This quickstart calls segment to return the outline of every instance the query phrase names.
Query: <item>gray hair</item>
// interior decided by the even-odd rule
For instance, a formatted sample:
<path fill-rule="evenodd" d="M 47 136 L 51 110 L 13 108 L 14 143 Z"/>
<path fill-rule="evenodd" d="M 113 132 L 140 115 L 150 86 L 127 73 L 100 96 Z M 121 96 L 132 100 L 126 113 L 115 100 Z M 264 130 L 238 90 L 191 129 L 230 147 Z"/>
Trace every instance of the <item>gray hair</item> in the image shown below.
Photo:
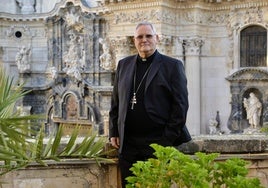
<path fill-rule="evenodd" d="M 141 21 L 143 22 L 139 22 L 136 26 L 135 31 L 135 33 L 137 29 L 141 26 L 145 25 L 148 26 L 146 25 L 150 26 L 154 34 L 156 34 L 156 30 L 152 23 L 145 21 Z"/>

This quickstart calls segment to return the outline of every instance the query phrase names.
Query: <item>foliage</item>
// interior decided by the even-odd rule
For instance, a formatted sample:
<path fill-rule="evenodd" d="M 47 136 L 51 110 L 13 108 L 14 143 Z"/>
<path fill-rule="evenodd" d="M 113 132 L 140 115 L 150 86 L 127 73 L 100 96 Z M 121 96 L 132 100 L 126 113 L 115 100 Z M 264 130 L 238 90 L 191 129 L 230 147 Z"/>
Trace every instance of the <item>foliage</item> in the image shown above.
<path fill-rule="evenodd" d="M 132 166 L 130 169 L 134 175 L 127 178 L 128 183 L 127 188 L 172 188 L 170 187 L 179 188 L 258 188 L 262 187 L 258 178 L 247 178 L 248 171 L 246 167 L 247 163 L 246 161 L 238 158 L 232 158 L 225 161 L 217 161 L 216 158 L 220 155 L 217 153 L 206 154 L 201 152 L 197 152 L 194 157 L 184 154 L 173 147 L 165 147 L 155 144 L 151 144 L 151 147 L 155 150 L 154 154 L 156 158 L 151 158 L 146 161 L 139 161 Z"/>
<path fill-rule="evenodd" d="M 33 162 L 36 162 L 43 165 L 46 165 L 45 160 L 50 159 L 58 161 L 62 160 L 65 158 L 84 158 L 95 159 L 98 164 L 102 161 L 111 161 L 105 158 L 105 153 L 104 149 L 107 142 L 105 137 L 101 138 L 97 137 L 96 133 L 89 133 L 89 135 L 83 138 L 79 144 L 78 139 L 79 126 L 77 126 L 67 142 L 63 147 L 61 142 L 63 137 L 62 131 L 62 127 L 59 128 L 56 134 L 51 136 L 45 144 L 44 141 L 44 133 L 43 126 L 38 133 L 34 133 L 32 127 L 34 127 L 37 121 L 43 118 L 41 115 L 28 115 L 22 116 L 20 112 L 13 109 L 21 98 L 31 91 L 23 91 L 23 85 L 17 86 L 13 86 L 13 79 L 9 78 L 3 68 L 0 68 L 0 84 L 1 88 L 0 93 L 0 162 L 1 160 L 0 169 L 0 176 L 6 173 L 26 166 Z M 31 134 L 37 134 L 37 138 L 31 138 Z"/>

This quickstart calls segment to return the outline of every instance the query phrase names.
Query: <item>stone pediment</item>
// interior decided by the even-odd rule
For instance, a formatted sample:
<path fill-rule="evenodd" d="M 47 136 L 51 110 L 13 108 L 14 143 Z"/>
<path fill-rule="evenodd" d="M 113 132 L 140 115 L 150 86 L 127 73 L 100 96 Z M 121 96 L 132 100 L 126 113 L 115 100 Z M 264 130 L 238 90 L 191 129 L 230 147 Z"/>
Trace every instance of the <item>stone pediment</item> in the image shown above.
<path fill-rule="evenodd" d="M 263 69 L 255 68 L 247 68 L 239 70 L 226 78 L 229 81 L 268 81 L 268 71 Z"/>

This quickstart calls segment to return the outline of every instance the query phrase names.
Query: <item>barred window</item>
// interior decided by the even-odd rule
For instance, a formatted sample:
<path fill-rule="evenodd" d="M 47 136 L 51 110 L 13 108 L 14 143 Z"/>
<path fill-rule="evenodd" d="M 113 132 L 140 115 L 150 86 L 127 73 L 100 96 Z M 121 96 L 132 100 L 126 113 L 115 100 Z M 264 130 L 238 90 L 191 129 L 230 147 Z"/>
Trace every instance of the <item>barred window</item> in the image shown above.
<path fill-rule="evenodd" d="M 240 50 L 240 66 L 243 67 L 266 67 L 267 65 L 266 61 L 267 51 L 267 33 L 266 29 L 260 26 L 250 26 L 246 28 L 241 31 Z"/>

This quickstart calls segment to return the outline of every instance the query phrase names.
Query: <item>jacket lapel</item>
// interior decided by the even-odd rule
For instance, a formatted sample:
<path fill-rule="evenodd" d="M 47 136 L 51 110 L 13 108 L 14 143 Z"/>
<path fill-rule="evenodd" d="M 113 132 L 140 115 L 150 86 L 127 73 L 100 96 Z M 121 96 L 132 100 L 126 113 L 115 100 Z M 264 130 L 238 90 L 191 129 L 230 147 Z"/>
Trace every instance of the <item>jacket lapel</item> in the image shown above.
<path fill-rule="evenodd" d="M 133 80 L 134 71 L 137 58 L 137 56 L 134 56 L 130 61 L 127 66 L 126 69 L 127 71 L 124 82 L 125 82 L 126 89 L 127 93 L 126 92 L 127 98 L 128 101 L 130 97 L 130 91 L 132 86 Z"/>
<path fill-rule="evenodd" d="M 151 69 L 148 74 L 146 81 L 145 88 L 145 93 L 147 89 L 153 78 L 156 74 L 158 71 L 162 63 L 161 59 L 162 61 L 161 54 L 158 52 L 156 52 L 156 54 L 154 58 L 152 64 L 153 62 Z"/>

